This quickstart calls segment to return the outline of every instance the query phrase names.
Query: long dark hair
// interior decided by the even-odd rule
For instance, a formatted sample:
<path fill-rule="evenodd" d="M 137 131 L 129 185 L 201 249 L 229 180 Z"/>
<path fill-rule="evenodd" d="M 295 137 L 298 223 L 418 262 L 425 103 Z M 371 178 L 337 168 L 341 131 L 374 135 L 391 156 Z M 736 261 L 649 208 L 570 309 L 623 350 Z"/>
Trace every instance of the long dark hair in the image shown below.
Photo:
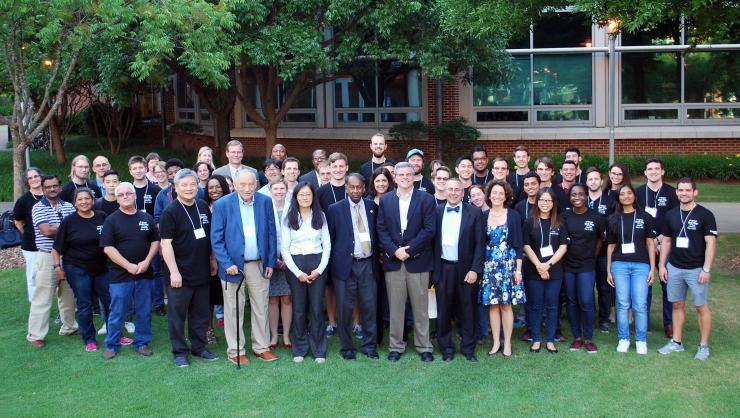
<path fill-rule="evenodd" d="M 635 197 L 632 205 L 637 213 L 642 210 L 638 203 L 637 198 L 634 187 L 630 184 L 623 184 L 616 190 L 616 194 L 612 200 L 610 210 L 610 214 L 608 218 L 608 225 L 614 232 L 619 227 L 621 215 L 624 213 L 624 209 L 622 205 L 619 201 L 619 196 L 622 190 L 626 188 L 630 189 Z"/>
<path fill-rule="evenodd" d="M 381 175 L 385 176 L 388 181 L 388 188 L 386 192 L 387 193 L 395 189 L 395 183 L 392 176 L 388 172 L 383 166 L 382 166 L 375 169 L 372 174 L 370 182 L 368 188 L 368 197 L 374 198 L 378 193 L 374 185 L 374 181 L 377 177 Z"/>
<path fill-rule="evenodd" d="M 297 201 L 297 194 L 304 188 L 309 188 L 312 194 L 312 203 L 311 207 L 312 213 L 312 220 L 311 225 L 313 229 L 318 230 L 322 229 L 324 222 L 324 214 L 316 194 L 316 188 L 310 183 L 303 181 L 297 184 L 292 194 L 291 201 L 287 216 L 287 224 L 291 229 L 296 230 L 300 229 L 301 221 L 299 205 Z"/>
<path fill-rule="evenodd" d="M 537 193 L 534 205 L 531 210 L 530 218 L 533 226 L 538 227 L 540 223 L 540 215 L 541 213 L 538 204 L 543 194 L 547 193 L 550 197 L 552 201 L 552 207 L 549 214 L 550 224 L 550 229 L 556 229 L 559 225 L 559 219 L 557 211 L 557 196 L 552 188 L 548 187 L 543 188 Z"/>
<path fill-rule="evenodd" d="M 209 194 L 207 189 L 208 183 L 212 180 L 217 180 L 222 190 L 222 197 L 226 196 L 226 195 L 230 194 L 229 187 L 228 183 L 224 176 L 217 174 L 211 176 L 206 183 L 206 187 L 204 195 L 206 202 L 210 205 L 212 201 Z"/>
<path fill-rule="evenodd" d="M 610 177 L 609 176 L 611 169 L 615 167 L 619 168 L 622 172 L 623 176 L 622 177 L 622 181 L 621 185 L 627 185 L 631 186 L 631 178 L 629 172 L 627 168 L 624 164 L 619 162 L 615 162 L 609 166 L 607 173 L 607 180 L 602 191 L 608 193 L 609 195 L 613 185 Z"/>

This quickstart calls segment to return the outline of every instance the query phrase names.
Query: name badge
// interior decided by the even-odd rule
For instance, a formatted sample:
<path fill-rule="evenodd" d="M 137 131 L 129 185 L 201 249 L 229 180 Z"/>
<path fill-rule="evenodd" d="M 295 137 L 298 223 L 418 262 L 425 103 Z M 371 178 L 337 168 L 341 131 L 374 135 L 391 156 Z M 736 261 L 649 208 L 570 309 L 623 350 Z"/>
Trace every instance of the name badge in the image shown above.
<path fill-rule="evenodd" d="M 550 257 L 554 255 L 553 247 L 550 245 L 543 247 L 540 248 L 540 254 L 542 258 Z"/>
<path fill-rule="evenodd" d="M 635 253 L 635 244 L 633 243 L 625 243 L 621 245 L 621 250 L 622 254 L 631 254 Z"/>
<path fill-rule="evenodd" d="M 196 239 L 200 239 L 205 238 L 206 234 L 205 233 L 204 228 L 201 227 L 193 230 L 195 238 Z"/>
<path fill-rule="evenodd" d="M 359 238 L 360 242 L 370 242 L 371 240 L 369 232 L 359 232 Z"/>
<path fill-rule="evenodd" d="M 454 246 L 456 245 L 455 241 L 455 237 L 451 235 L 443 235 L 442 240 L 442 245 L 445 246 Z"/>
<path fill-rule="evenodd" d="M 147 213 L 145 209 L 141 209 L 140 212 L 145 213 Z"/>
<path fill-rule="evenodd" d="M 687 237 L 677 237 L 676 240 L 676 246 L 679 248 L 688 248 L 689 246 L 689 238 Z"/>
<path fill-rule="evenodd" d="M 658 217 L 657 216 L 657 207 L 651 207 L 647 206 L 645 209 L 647 213 L 651 215 L 654 218 Z"/>
<path fill-rule="evenodd" d="M 255 227 L 252 225 L 245 225 L 243 229 L 244 231 L 244 235 L 250 237 L 255 237 L 256 235 Z"/>

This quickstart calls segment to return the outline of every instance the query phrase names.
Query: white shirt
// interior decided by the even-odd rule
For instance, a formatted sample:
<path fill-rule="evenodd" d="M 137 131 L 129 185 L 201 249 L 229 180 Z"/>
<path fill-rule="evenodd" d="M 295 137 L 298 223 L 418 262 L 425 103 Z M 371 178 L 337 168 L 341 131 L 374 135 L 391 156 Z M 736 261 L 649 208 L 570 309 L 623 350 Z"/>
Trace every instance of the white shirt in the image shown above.
<path fill-rule="evenodd" d="M 448 202 L 445 206 L 441 225 L 442 259 L 454 262 L 458 261 L 458 251 L 459 233 L 461 224 L 462 212 L 462 204 L 458 202 L 459 212 L 449 211 L 448 213 L 447 208 L 451 207 Z"/>
<path fill-rule="evenodd" d="M 298 230 L 293 230 L 288 223 L 288 211 L 286 206 L 283 213 L 283 224 L 281 227 L 281 254 L 286 265 L 291 272 L 297 277 L 304 273 L 309 274 L 312 272 L 302 272 L 295 263 L 292 256 L 297 255 L 305 255 L 321 253 L 322 255 L 320 264 L 315 270 L 322 274 L 328 265 L 331 248 L 330 236 L 325 218 L 321 230 L 315 230 L 311 225 L 313 213 L 311 213 L 302 221 Z"/>
<path fill-rule="evenodd" d="M 402 234 L 407 229 L 408 219 L 408 213 L 412 196 L 414 189 L 411 189 L 405 198 L 402 196 L 399 190 L 396 191 L 399 201 L 399 205 L 400 225 Z"/>
<path fill-rule="evenodd" d="M 372 249 L 367 255 L 363 252 L 357 224 L 357 211 L 356 207 L 359 207 L 359 212 L 365 226 L 366 232 L 369 236 L 369 226 L 364 202 L 361 198 L 360 201 L 356 204 L 350 200 L 349 201 L 350 210 L 353 229 L 354 241 L 354 247 L 353 256 L 359 258 L 364 258 L 372 255 Z"/>

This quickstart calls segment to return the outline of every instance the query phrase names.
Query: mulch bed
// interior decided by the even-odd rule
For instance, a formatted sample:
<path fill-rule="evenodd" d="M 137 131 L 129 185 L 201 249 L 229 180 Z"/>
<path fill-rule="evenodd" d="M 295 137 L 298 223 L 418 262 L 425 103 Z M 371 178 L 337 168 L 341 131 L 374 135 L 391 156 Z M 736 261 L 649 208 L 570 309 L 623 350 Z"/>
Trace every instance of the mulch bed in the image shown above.
<path fill-rule="evenodd" d="M 740 274 L 740 256 L 726 256 L 722 257 L 719 257 L 716 262 L 718 269 L 724 272 L 731 274 Z"/>
<path fill-rule="evenodd" d="M 19 268 L 24 266 L 24 259 L 21 250 L 20 246 L 7 249 L 0 249 L 0 270 L 8 269 L 12 269 Z"/>

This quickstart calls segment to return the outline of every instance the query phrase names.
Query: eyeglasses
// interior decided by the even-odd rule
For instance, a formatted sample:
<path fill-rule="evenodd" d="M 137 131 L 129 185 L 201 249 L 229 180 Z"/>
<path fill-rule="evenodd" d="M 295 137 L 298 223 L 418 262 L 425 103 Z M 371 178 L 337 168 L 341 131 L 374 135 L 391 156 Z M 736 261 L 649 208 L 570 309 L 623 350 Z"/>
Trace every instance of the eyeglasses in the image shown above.
<path fill-rule="evenodd" d="M 26 178 L 29 180 L 37 178 L 40 178 L 41 176 L 37 174 L 35 175 L 33 175 Z"/>
<path fill-rule="evenodd" d="M 121 198 L 133 196 L 136 194 L 132 192 L 125 192 L 127 193 L 122 193 L 116 194 L 117 199 L 118 198 Z"/>
<path fill-rule="evenodd" d="M 435 177 L 435 181 L 436 180 L 446 181 L 449 180 L 449 177 Z"/>
<path fill-rule="evenodd" d="M 610 172 L 610 175 L 612 175 L 616 177 L 622 177 L 623 175 L 623 173 L 619 172 Z"/>

